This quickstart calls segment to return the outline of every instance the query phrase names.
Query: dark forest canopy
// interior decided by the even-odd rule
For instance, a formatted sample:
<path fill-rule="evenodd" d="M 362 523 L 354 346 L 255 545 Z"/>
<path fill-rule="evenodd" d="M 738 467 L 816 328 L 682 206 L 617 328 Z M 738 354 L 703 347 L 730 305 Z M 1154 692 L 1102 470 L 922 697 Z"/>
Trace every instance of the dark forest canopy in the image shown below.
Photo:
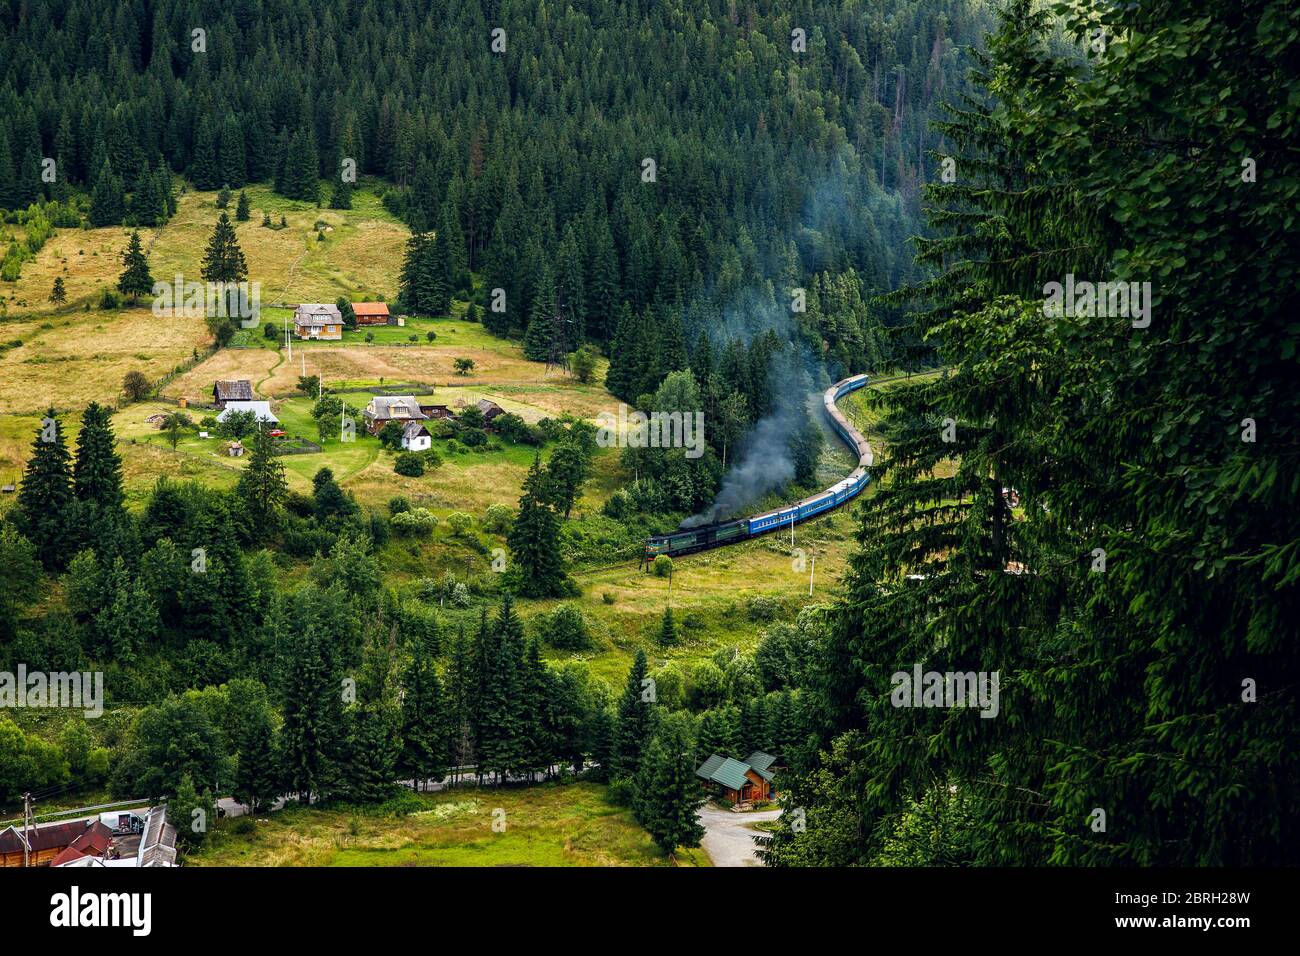
<path fill-rule="evenodd" d="M 787 289 L 853 268 L 869 293 L 916 278 L 905 238 L 918 230 L 920 188 L 933 177 L 931 109 L 963 87 L 968 54 L 989 22 L 983 5 L 957 0 L 781 4 L 722 2 L 461 3 L 240 0 L 234 3 L 135 0 L 104 7 L 88 0 L 1 0 L 0 113 L 11 119 L 0 143 L 0 169 L 13 168 L 15 179 L 0 183 L 0 207 L 17 208 L 70 187 L 93 188 L 106 167 L 132 191 L 136 172 L 166 165 L 204 189 L 270 180 L 286 195 L 326 200 L 344 157 L 391 185 L 384 201 L 417 231 L 459 231 L 466 266 L 507 292 L 506 331 L 521 333 L 541 298 L 568 295 L 582 336 L 608 343 L 621 302 L 640 312 L 663 302 L 699 327 L 719 320 L 704 302 L 746 313 L 753 294 L 788 311 Z M 56 158 L 61 177 L 52 187 L 37 176 L 42 156 Z M 505 29 L 505 52 L 492 52 L 492 30 Z M 646 157 L 657 164 L 654 184 L 641 180 Z"/>

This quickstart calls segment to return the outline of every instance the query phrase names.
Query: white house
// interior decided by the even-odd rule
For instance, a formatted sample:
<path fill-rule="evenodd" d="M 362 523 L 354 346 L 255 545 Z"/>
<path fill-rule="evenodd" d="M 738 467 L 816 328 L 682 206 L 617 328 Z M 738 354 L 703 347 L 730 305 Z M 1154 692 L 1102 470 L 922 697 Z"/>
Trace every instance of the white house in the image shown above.
<path fill-rule="evenodd" d="M 431 436 L 426 427 L 420 421 L 412 421 L 405 425 L 401 441 L 401 447 L 406 450 L 413 451 L 419 451 L 428 450 L 431 446 Z"/>
<path fill-rule="evenodd" d="M 228 401 L 226 406 L 217 417 L 217 422 L 224 422 L 229 415 L 234 412 L 252 412 L 256 415 L 258 422 L 278 424 L 280 420 L 272 413 L 269 401 Z"/>

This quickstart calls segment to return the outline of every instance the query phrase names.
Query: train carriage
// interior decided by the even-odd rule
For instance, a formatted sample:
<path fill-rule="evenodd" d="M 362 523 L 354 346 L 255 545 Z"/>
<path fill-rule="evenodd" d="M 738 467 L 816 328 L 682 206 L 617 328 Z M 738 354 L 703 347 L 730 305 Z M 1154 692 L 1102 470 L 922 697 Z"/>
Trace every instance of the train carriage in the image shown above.
<path fill-rule="evenodd" d="M 870 480 L 866 470 L 872 463 L 873 456 L 869 445 L 836 404 L 839 398 L 867 385 L 869 377 L 864 374 L 844 379 L 830 387 L 824 394 L 823 402 L 829 423 L 838 436 L 859 458 L 858 467 L 847 477 L 826 490 L 792 505 L 747 518 L 681 530 L 669 534 L 652 536 L 646 542 L 642 558 L 643 562 L 650 562 L 660 554 L 681 555 L 728 544 L 795 524 L 839 506 L 859 494 Z"/>

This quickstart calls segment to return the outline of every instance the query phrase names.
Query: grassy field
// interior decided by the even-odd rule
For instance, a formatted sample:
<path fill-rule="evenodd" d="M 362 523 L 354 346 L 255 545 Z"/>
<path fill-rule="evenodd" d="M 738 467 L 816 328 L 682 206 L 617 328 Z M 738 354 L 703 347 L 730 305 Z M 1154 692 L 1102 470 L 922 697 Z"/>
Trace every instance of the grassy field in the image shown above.
<path fill-rule="evenodd" d="M 671 866 L 626 809 L 610 803 L 604 787 L 588 782 L 486 790 L 467 787 L 445 793 L 418 796 L 423 809 L 407 815 L 359 814 L 338 810 L 286 809 L 254 822 L 252 833 L 236 832 L 248 825 L 235 820 L 222 822 L 205 849 L 186 858 L 186 865 L 225 866 Z M 707 857 L 699 850 L 678 852 L 678 865 L 708 865 Z M 494 820 L 505 823 L 502 832 L 493 831 Z"/>

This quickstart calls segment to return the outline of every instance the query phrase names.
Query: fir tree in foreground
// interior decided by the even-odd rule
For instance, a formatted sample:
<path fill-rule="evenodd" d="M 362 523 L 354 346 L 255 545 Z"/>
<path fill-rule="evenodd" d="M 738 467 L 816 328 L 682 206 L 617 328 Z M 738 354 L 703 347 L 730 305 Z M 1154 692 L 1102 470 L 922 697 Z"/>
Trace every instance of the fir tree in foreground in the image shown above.
<path fill-rule="evenodd" d="M 644 650 L 638 650 L 618 705 L 613 734 L 613 743 L 608 777 L 612 779 L 633 777 L 639 769 L 642 753 L 655 724 L 655 712 L 653 685 L 646 683 L 648 665 Z"/>
<path fill-rule="evenodd" d="M 647 746 L 636 779 L 635 816 L 663 852 L 671 856 L 678 847 L 690 848 L 698 847 L 705 831 L 698 818 L 698 811 L 706 797 L 695 774 L 694 756 L 689 734 L 678 715 L 666 719 Z"/>

